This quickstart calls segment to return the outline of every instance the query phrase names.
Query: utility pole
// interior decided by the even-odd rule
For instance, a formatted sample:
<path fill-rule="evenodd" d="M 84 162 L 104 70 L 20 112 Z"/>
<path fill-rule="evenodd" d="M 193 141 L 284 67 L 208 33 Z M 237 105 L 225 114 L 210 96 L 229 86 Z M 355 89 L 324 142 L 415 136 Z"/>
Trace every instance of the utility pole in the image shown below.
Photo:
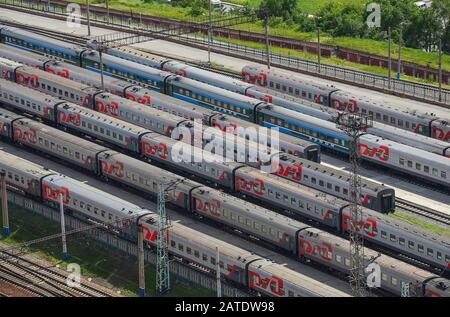
<path fill-rule="evenodd" d="M 401 75 L 401 55 L 402 39 L 403 27 L 403 23 L 404 22 L 400 23 L 400 34 L 399 39 L 398 56 L 398 64 L 397 75 L 397 79 L 400 79 Z"/>
<path fill-rule="evenodd" d="M 212 5 L 211 0 L 209 0 L 209 10 L 208 35 L 208 65 L 210 69 L 211 67 L 211 54 L 212 36 L 212 19 L 211 15 Z"/>
<path fill-rule="evenodd" d="M 145 297 L 145 272 L 144 253 L 144 235 L 143 230 L 144 232 L 142 225 L 137 220 L 138 238 L 138 258 L 139 290 L 139 297 Z"/>
<path fill-rule="evenodd" d="M 88 36 L 91 36 L 91 32 L 90 19 L 90 7 L 89 0 L 86 0 L 87 11 L 87 15 L 88 31 Z"/>
<path fill-rule="evenodd" d="M 388 30 L 388 88 L 390 91 L 391 87 L 391 70 L 392 66 L 391 55 L 391 27 L 389 27 Z"/>
<path fill-rule="evenodd" d="M 359 173 L 359 152 L 358 147 L 359 137 L 367 132 L 368 128 L 373 127 L 373 120 L 372 116 L 364 115 L 360 113 L 343 113 L 339 115 L 337 122 L 337 127 L 345 132 L 350 138 L 350 143 L 349 150 L 350 154 L 351 172 L 349 180 L 350 198 L 350 211 L 351 217 L 347 225 L 350 241 L 350 254 L 351 258 L 350 279 L 350 285 L 355 296 L 360 297 L 364 297 L 366 293 L 365 266 L 364 259 L 364 225 L 361 226 L 363 218 L 361 207 L 359 203 L 359 198 L 361 194 L 361 177 Z"/>
<path fill-rule="evenodd" d="M 104 0 L 106 1 L 107 17 L 107 22 L 110 23 L 110 15 L 109 4 L 109 0 Z"/>
<path fill-rule="evenodd" d="M 166 194 L 163 183 L 159 185 L 158 203 L 158 210 L 159 214 L 158 227 L 157 250 L 157 256 L 156 289 L 158 294 L 161 295 L 165 294 L 166 292 L 170 290 L 169 259 L 168 248 L 168 239 L 169 227 L 165 204 Z"/>
<path fill-rule="evenodd" d="M 60 193 L 59 198 L 60 208 L 60 212 L 61 232 L 62 243 L 63 253 L 63 257 L 64 261 L 67 261 L 68 257 L 67 246 L 66 237 L 65 224 L 64 205 L 63 193 Z"/>
<path fill-rule="evenodd" d="M 442 102 L 442 40 L 440 37 L 439 42 L 439 72 L 438 76 L 439 88 L 439 102 Z"/>
<path fill-rule="evenodd" d="M 216 247 L 216 281 L 217 293 L 217 297 L 222 297 L 221 283 L 221 279 L 220 262 L 220 254 L 219 249 L 220 248 Z"/>
<path fill-rule="evenodd" d="M 6 183 L 6 174 L 3 170 L 2 172 L 1 170 L 0 175 L 1 196 L 2 201 L 3 231 L 3 235 L 7 238 L 10 234 L 8 207 L 8 201 Z"/>
<path fill-rule="evenodd" d="M 321 52 L 320 35 L 320 27 L 321 26 L 317 25 L 317 32 L 318 48 L 317 46 L 318 54 L 318 73 L 321 73 Z"/>
<path fill-rule="evenodd" d="M 266 11 L 265 21 L 264 19 L 265 29 L 265 35 L 266 53 L 267 67 L 270 71 L 270 51 L 269 32 L 269 17 L 267 12 Z"/>

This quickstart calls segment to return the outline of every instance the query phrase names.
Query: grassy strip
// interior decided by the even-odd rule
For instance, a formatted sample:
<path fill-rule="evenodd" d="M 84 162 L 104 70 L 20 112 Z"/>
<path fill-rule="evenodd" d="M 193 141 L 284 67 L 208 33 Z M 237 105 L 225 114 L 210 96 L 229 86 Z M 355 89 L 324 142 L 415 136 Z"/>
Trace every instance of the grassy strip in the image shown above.
<path fill-rule="evenodd" d="M 336 57 L 327 58 L 322 56 L 321 61 L 327 64 L 349 67 L 360 70 L 385 76 L 387 76 L 387 69 L 381 67 L 373 66 L 350 62 Z M 271 46 L 271 52 L 278 53 L 288 55 L 305 59 L 313 61 L 317 61 L 317 55 L 305 52 L 283 48 Z M 237 44 L 257 49 L 265 49 L 265 45 L 261 43 L 252 42 L 226 38 L 220 37 L 214 37 L 215 40 L 228 43 Z M 433 81 L 409 76 L 402 74 L 402 79 L 408 80 L 414 82 L 422 83 L 430 85 L 433 85 L 437 87 L 437 83 Z M 392 70 L 391 74 L 394 79 L 396 75 L 396 72 Z M 444 88 L 450 89 L 450 85 L 443 85 L 443 89 Z"/>
<path fill-rule="evenodd" d="M 34 254 L 66 269 L 67 263 L 78 263 L 81 268 L 81 272 L 84 277 L 91 277 L 94 281 L 98 279 L 106 282 L 115 289 L 120 290 L 121 294 L 127 296 L 137 296 L 138 284 L 138 266 L 135 257 L 127 256 L 113 248 L 109 248 L 91 238 L 75 234 L 67 237 L 68 248 L 70 259 L 66 262 L 62 262 L 62 250 L 60 238 L 30 246 L 26 251 Z M 5 244 L 12 245 L 32 240 L 60 232 L 60 227 L 58 223 L 37 214 L 33 214 L 18 207 L 10 205 L 9 209 L 11 230 L 11 235 L 6 239 L 0 235 L 0 241 Z M 172 289 L 166 296 L 173 297 L 191 296 L 195 297 L 204 296 L 214 296 L 213 292 L 184 282 L 172 283 Z M 146 288 L 147 296 L 155 296 L 156 272 L 152 266 L 146 264 Z"/>
<path fill-rule="evenodd" d="M 431 232 L 445 236 L 450 237 L 450 230 L 436 225 L 434 225 L 423 220 L 417 218 L 413 216 L 399 211 L 395 211 L 395 212 L 389 215 L 393 217 L 419 227 L 430 232 Z"/>

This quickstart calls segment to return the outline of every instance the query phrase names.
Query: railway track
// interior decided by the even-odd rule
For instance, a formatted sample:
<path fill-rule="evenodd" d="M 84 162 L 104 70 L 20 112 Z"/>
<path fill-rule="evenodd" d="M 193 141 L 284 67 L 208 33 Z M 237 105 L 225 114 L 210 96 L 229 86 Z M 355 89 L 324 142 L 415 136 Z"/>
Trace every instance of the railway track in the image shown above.
<path fill-rule="evenodd" d="M 9 283 L 18 287 L 28 290 L 37 296 L 50 297 L 111 297 L 111 294 L 87 284 L 81 281 L 79 287 L 72 287 L 67 284 L 68 275 L 59 272 L 51 268 L 38 264 L 19 255 L 6 251 L 0 251 L 0 278 Z"/>
<path fill-rule="evenodd" d="M 400 198 L 396 198 L 396 206 L 403 210 L 407 211 L 410 213 L 416 214 L 444 225 L 450 226 L 450 216 L 446 214 L 432 209 L 424 206 L 420 206 Z"/>

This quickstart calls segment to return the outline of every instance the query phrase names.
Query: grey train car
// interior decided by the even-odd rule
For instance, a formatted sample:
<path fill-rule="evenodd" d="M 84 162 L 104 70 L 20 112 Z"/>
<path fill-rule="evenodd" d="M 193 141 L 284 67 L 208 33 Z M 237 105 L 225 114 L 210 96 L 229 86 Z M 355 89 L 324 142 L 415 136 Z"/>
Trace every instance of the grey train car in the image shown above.
<path fill-rule="evenodd" d="M 309 189 L 272 175 L 259 174 L 249 177 L 254 172 L 247 167 L 242 167 L 235 170 L 234 175 L 235 191 L 258 198 L 257 200 L 289 210 L 295 214 L 314 219 L 341 233 L 347 233 L 349 224 L 348 203 L 335 197 Z M 397 232 L 394 227 L 390 227 L 391 219 L 368 209 L 365 209 L 366 218 L 364 229 L 367 238 L 380 244 L 387 245 L 396 250 L 401 250 L 427 263 L 441 267 L 445 267 L 449 260 L 446 249 L 448 244 L 442 238 L 430 237 L 426 233 L 418 234 L 422 230 L 411 228 L 399 221 L 397 226 L 401 225 L 405 227 L 406 238 L 397 239 Z M 101 119 L 101 114 L 95 113 L 89 116 L 85 115 L 79 117 L 75 116 L 80 112 L 85 113 L 90 110 L 64 104 L 58 106 L 58 102 L 54 103 L 68 116 L 77 119 L 67 122 L 59 120 L 58 123 L 77 132 L 89 135 L 111 143 L 107 134 L 119 139 L 122 134 L 130 134 L 131 129 L 109 117 Z M 148 136 L 153 132 L 134 130 L 131 135 L 132 144 L 136 145 L 142 137 Z M 211 174 L 213 170 L 203 167 L 196 172 L 199 176 L 206 171 Z M 403 247 L 407 238 L 412 244 L 410 248 Z M 79 118 L 86 118 L 87 124 L 80 124 Z M 130 149 L 129 145 L 121 145 L 125 149 Z M 141 151 L 134 146 L 132 152 Z M 31 92 L 30 95 L 37 95 L 39 92 Z M 436 241 L 441 241 L 439 245 L 435 247 Z M 179 165 L 172 165 L 177 168 L 183 167 Z M 69 108 L 72 113 L 65 113 Z M 303 198 L 298 200 L 299 193 Z M 380 232 L 380 228 L 388 230 Z M 303 201 L 308 197 L 307 204 Z M 25 111 L 26 108 L 18 106 Z M 387 238 L 392 232 L 392 237 Z M 242 172 L 248 169 L 248 173 Z M 57 115 L 58 119 L 63 116 Z"/>
<path fill-rule="evenodd" d="M 346 294 L 267 259 L 176 223 L 171 228 L 169 251 L 172 255 L 179 257 L 186 261 L 212 271 L 216 269 L 216 261 L 221 261 L 219 266 L 224 278 L 235 282 L 255 292 L 269 296 L 286 297 L 290 296 L 313 297 L 328 297 L 347 296 Z M 0 150 L 0 169 L 7 174 L 7 184 L 18 190 L 22 190 L 40 201 L 53 205 L 59 201 L 59 197 L 62 193 L 65 209 L 87 220 L 91 219 L 126 232 L 131 221 L 139 221 L 145 232 L 144 238 L 147 243 L 155 245 L 157 231 L 158 215 L 91 186 L 68 177 L 49 170 L 43 167 L 7 153 Z M 35 184 L 36 188 L 32 191 L 27 184 Z M 215 259 L 218 247 L 220 259 Z M 267 284 L 261 282 L 266 279 L 271 282 Z"/>
<path fill-rule="evenodd" d="M 215 190 L 209 189 L 165 171 L 161 171 L 144 163 L 113 151 L 107 150 L 98 154 L 98 165 L 102 167 L 99 173 L 109 178 L 156 196 L 159 182 L 176 181 L 176 186 L 168 193 L 171 198 L 171 203 L 234 228 L 242 230 L 291 252 L 300 259 L 305 258 L 325 265 L 332 269 L 345 273 L 349 272 L 348 242 L 342 239 L 312 228 L 307 225 L 245 202 L 243 203 L 237 199 Z M 412 284 L 417 290 L 416 296 L 449 296 L 448 287 L 448 280 L 418 269 L 399 261 L 386 256 L 381 256 L 370 250 L 366 254 L 367 258 L 376 255 L 376 264 L 380 265 L 381 281 L 380 288 L 396 295 L 400 295 L 402 283 Z M 47 189 L 46 194 L 48 199 L 55 199 L 60 192 L 72 199 L 72 182 L 62 184 L 56 176 L 56 181 L 52 179 L 51 190 Z M 115 218 L 113 213 L 107 213 L 105 206 L 97 207 L 94 202 L 89 211 L 119 225 L 125 225 L 125 220 Z M 281 282 L 292 279 L 287 272 L 279 271 L 274 280 L 275 286 L 282 286 Z M 192 250 L 196 250 L 183 243 L 182 247 L 174 242 L 170 245 L 190 255 L 195 254 Z M 146 237 L 150 242 L 155 240 L 155 228 L 145 227 Z M 239 275 L 239 268 L 234 264 L 227 267 L 228 273 L 234 277 Z M 285 295 L 280 288 L 274 287 L 272 291 L 273 295 L 280 296 Z M 92 200 L 79 199 L 83 202 L 92 202 Z M 62 140 L 74 141 L 72 139 L 63 137 Z M 436 286 L 440 288 L 439 292 L 434 291 Z M 288 297 L 295 294 L 288 291 Z M 247 226 L 252 222 L 254 226 Z"/>

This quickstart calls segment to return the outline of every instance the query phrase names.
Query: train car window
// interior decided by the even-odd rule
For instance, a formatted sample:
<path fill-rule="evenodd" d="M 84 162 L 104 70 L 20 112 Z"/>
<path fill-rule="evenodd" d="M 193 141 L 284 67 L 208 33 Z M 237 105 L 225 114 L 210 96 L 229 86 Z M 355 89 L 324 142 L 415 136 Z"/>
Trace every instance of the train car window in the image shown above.
<path fill-rule="evenodd" d="M 396 120 L 395 117 L 391 117 L 391 122 L 392 124 L 396 124 Z"/>
<path fill-rule="evenodd" d="M 399 158 L 399 163 L 400 165 L 404 165 L 405 160 L 403 158 Z"/>
<path fill-rule="evenodd" d="M 381 231 L 381 237 L 384 239 L 388 238 L 387 237 L 387 233 L 385 231 Z"/>
<path fill-rule="evenodd" d="M 420 163 L 416 163 L 416 168 L 417 170 L 421 170 L 421 164 Z"/>
<path fill-rule="evenodd" d="M 44 143 L 45 147 L 49 147 L 49 143 L 48 140 L 45 140 Z"/>
<path fill-rule="evenodd" d="M 279 90 L 280 90 L 280 84 L 278 83 L 276 83 L 276 89 Z"/>
<path fill-rule="evenodd" d="M 319 180 L 319 186 L 324 187 L 324 181 L 323 180 Z"/>
<path fill-rule="evenodd" d="M 244 224 L 245 223 L 245 219 L 243 217 L 239 216 L 238 217 L 238 222 L 242 224 Z"/>
<path fill-rule="evenodd" d="M 400 237 L 399 238 L 399 244 L 403 246 L 405 245 L 405 239 Z"/>
<path fill-rule="evenodd" d="M 98 128 L 95 124 L 94 129 L 95 130 L 93 131 L 98 132 Z"/>
<path fill-rule="evenodd" d="M 273 228 L 269 228 L 269 234 L 274 237 L 276 236 L 276 233 Z"/>
<path fill-rule="evenodd" d="M 342 257 L 340 255 L 336 255 L 336 261 L 339 263 L 343 262 L 342 261 Z"/>
<path fill-rule="evenodd" d="M 383 115 L 383 121 L 387 122 L 388 120 L 388 116 L 387 115 Z"/>
<path fill-rule="evenodd" d="M 446 255 L 445 258 L 446 263 L 450 263 L 450 256 L 448 255 Z"/>
<path fill-rule="evenodd" d="M 173 240 L 171 240 L 171 247 L 175 247 L 176 245 L 175 241 Z"/>
<path fill-rule="evenodd" d="M 306 92 L 304 91 L 302 91 L 302 97 L 306 97 Z"/>
<path fill-rule="evenodd" d="M 192 254 L 192 249 L 190 247 L 186 247 L 186 250 L 187 254 Z"/>
<path fill-rule="evenodd" d="M 425 165 L 424 166 L 424 171 L 425 173 L 429 173 L 429 166 Z"/>
<path fill-rule="evenodd" d="M 432 171 L 433 176 L 438 176 L 438 170 L 435 168 L 433 168 Z"/>
<path fill-rule="evenodd" d="M 224 262 L 223 261 L 219 261 L 219 267 L 223 269 L 224 267 Z"/>
<path fill-rule="evenodd" d="M 55 87 L 53 87 L 53 93 L 57 94 L 55 93 L 57 93 L 57 88 Z"/>
<path fill-rule="evenodd" d="M 381 273 L 381 277 L 383 281 L 387 281 L 388 277 L 386 273 Z"/>
<path fill-rule="evenodd" d="M 348 189 L 347 188 L 343 188 L 343 193 L 344 195 L 348 195 Z"/>
<path fill-rule="evenodd" d="M 309 176 L 308 175 L 304 175 L 304 179 L 307 180 L 309 179 Z"/>
<path fill-rule="evenodd" d="M 390 234 L 390 240 L 393 242 L 397 241 L 396 240 L 396 236 L 392 234 Z"/>
<path fill-rule="evenodd" d="M 445 180 L 446 176 L 446 172 L 445 171 L 441 171 L 441 178 L 444 178 Z"/>
<path fill-rule="evenodd" d="M 332 184 L 331 183 L 327 183 L 327 189 L 332 190 Z"/>
<path fill-rule="evenodd" d="M 88 129 L 91 130 L 92 128 L 92 124 L 90 123 L 88 123 Z"/>
<path fill-rule="evenodd" d="M 216 265 L 216 260 L 213 256 L 212 258 L 211 256 L 210 261 L 212 265 Z"/>
<path fill-rule="evenodd" d="M 308 93 L 308 98 L 311 99 L 312 99 L 312 94 L 310 93 Z"/>
<path fill-rule="evenodd" d="M 360 110 L 362 111 L 361 112 L 364 114 L 368 113 L 366 112 L 368 111 L 364 108 Z"/>
<path fill-rule="evenodd" d="M 345 266 L 350 267 L 350 259 L 346 258 L 345 259 Z"/>
<path fill-rule="evenodd" d="M 299 89 L 295 89 L 295 95 L 299 96 L 300 94 L 300 90 Z"/>
<path fill-rule="evenodd" d="M 202 254 L 202 260 L 205 262 L 209 261 L 208 260 L 208 256 L 206 254 Z"/>
<path fill-rule="evenodd" d="M 260 224 L 256 222 L 254 222 L 254 228 L 259 231 L 260 229 Z"/>
<path fill-rule="evenodd" d="M 403 127 L 403 120 L 399 119 L 398 120 L 398 126 Z"/>
<path fill-rule="evenodd" d="M 86 127 L 86 125 L 85 121 L 82 121 L 82 127 Z"/>
<path fill-rule="evenodd" d="M 291 93 L 293 93 L 293 88 L 291 87 L 289 87 L 289 93 L 293 94 Z"/>
<path fill-rule="evenodd" d="M 267 228 L 263 225 L 261 225 L 261 230 L 263 233 L 267 233 Z"/>
<path fill-rule="evenodd" d="M 183 252 L 184 252 L 184 247 L 181 243 L 178 245 L 178 249 Z"/>
<path fill-rule="evenodd" d="M 75 158 L 78 159 L 80 158 L 80 153 L 79 152 L 75 152 Z"/>
<path fill-rule="evenodd" d="M 380 113 L 376 113 L 376 118 L 377 120 L 381 120 L 381 114 Z"/>
<path fill-rule="evenodd" d="M 409 168 L 412 168 L 413 164 L 413 162 L 409 160 L 408 160 L 407 164 Z"/>
<path fill-rule="evenodd" d="M 59 95 L 63 95 L 63 92 L 60 88 L 59 91 Z"/>
<path fill-rule="evenodd" d="M 246 219 L 246 226 L 251 227 L 251 220 L 250 219 Z"/>
<path fill-rule="evenodd" d="M 427 255 L 431 257 L 435 256 L 434 255 L 434 252 L 431 248 L 427 248 Z"/>
<path fill-rule="evenodd" d="M 314 177 L 311 178 L 311 183 L 316 184 L 316 178 Z"/>
<path fill-rule="evenodd" d="M 39 139 L 39 144 L 43 145 L 41 144 L 43 144 L 43 140 L 40 136 Z"/>
<path fill-rule="evenodd" d="M 393 285 L 397 285 L 398 281 L 395 277 L 391 277 L 391 284 Z"/>
<path fill-rule="evenodd" d="M 424 246 L 419 244 L 418 245 L 418 249 L 419 253 L 423 253 L 424 251 Z"/>

